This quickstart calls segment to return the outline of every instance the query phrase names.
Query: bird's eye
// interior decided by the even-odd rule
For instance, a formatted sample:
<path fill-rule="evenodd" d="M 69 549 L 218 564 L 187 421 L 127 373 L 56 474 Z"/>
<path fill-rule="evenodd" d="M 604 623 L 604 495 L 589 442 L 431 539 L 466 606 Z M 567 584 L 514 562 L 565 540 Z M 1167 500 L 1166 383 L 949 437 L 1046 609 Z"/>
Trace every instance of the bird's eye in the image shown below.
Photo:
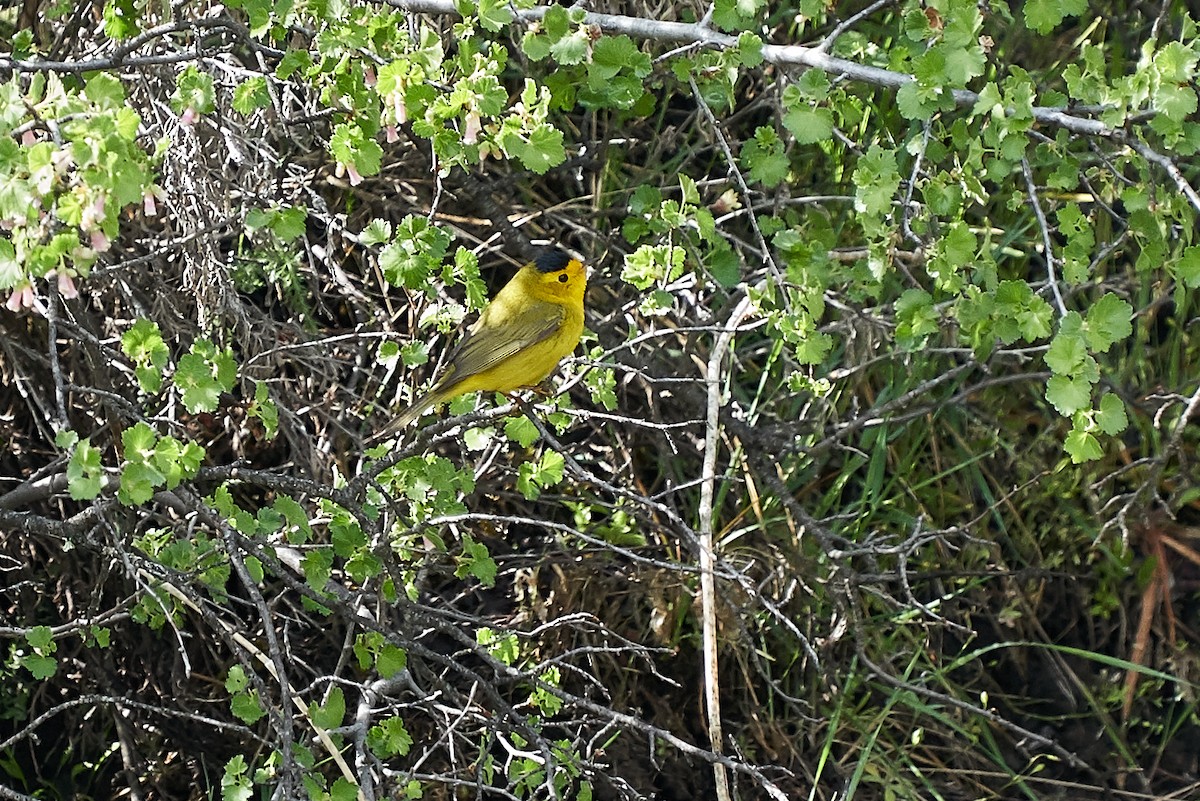
<path fill-rule="evenodd" d="M 560 283 L 564 283 L 568 282 L 569 278 L 567 274 L 563 273 L 558 278 L 558 279 Z"/>

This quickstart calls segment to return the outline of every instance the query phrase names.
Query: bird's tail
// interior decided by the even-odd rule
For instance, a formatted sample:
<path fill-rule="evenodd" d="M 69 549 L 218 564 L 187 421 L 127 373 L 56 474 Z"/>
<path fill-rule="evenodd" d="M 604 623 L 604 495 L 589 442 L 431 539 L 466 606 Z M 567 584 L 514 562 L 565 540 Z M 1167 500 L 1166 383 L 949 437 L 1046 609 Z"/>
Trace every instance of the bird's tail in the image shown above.
<path fill-rule="evenodd" d="M 370 436 L 366 441 L 366 445 L 373 445 L 398 434 L 419 418 L 427 409 L 445 400 L 448 396 L 441 389 L 435 389 L 419 397 L 381 430 Z"/>

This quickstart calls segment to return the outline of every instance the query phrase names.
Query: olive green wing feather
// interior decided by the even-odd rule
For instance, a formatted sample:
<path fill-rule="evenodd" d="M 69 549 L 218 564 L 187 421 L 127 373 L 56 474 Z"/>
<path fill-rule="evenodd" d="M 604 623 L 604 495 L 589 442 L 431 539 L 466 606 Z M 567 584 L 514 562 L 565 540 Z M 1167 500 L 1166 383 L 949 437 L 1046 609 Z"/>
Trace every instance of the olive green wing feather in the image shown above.
<path fill-rule="evenodd" d="M 450 358 L 450 365 L 443 388 L 448 388 L 470 376 L 484 372 L 527 348 L 552 336 L 560 329 L 566 314 L 560 305 L 544 302 L 533 302 L 517 316 L 510 317 L 498 323 L 491 323 L 486 315 L 473 325 Z"/>
<path fill-rule="evenodd" d="M 368 439 L 367 444 L 373 444 L 407 427 L 431 406 L 453 397 L 457 394 L 454 387 L 467 378 L 485 371 L 524 349 L 548 338 L 561 328 L 566 313 L 560 306 L 544 302 L 531 303 L 520 315 L 496 321 L 485 315 L 469 329 L 450 358 L 450 362 L 441 380 L 426 393 L 417 399 L 393 421 Z"/>

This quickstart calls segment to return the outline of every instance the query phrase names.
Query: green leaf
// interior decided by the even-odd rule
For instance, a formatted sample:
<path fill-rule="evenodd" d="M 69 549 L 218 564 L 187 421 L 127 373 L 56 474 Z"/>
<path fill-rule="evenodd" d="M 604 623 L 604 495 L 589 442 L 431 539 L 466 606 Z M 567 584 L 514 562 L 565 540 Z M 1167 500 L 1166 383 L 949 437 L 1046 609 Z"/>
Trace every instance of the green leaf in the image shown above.
<path fill-rule="evenodd" d="M 1129 337 L 1132 332 L 1131 320 L 1133 315 L 1132 306 L 1111 293 L 1107 293 L 1088 310 L 1085 330 L 1088 343 L 1093 351 L 1101 353 L 1107 352 L 1113 344 Z"/>
<path fill-rule="evenodd" d="M 121 485 L 116 496 L 124 505 L 136 506 L 150 500 L 158 487 L 162 487 L 167 480 L 155 463 L 155 454 L 158 443 L 158 433 L 144 422 L 121 431 L 121 444 L 125 446 L 126 466 L 121 471 Z"/>
<path fill-rule="evenodd" d="M 340 727 L 345 719 L 346 703 L 343 689 L 338 685 L 333 685 L 330 689 L 327 699 L 324 704 L 318 705 L 314 702 L 309 707 L 310 716 L 314 725 L 326 730 L 333 729 Z"/>
<path fill-rule="evenodd" d="M 485 545 L 476 541 L 468 535 L 464 537 L 462 554 L 457 558 L 458 566 L 454 574 L 461 579 L 469 575 L 479 579 L 482 584 L 487 587 L 494 587 L 498 568 Z"/>
<path fill-rule="evenodd" d="M 891 210 L 892 204 L 900 185 L 900 176 L 894 151 L 884 149 L 877 145 L 872 145 L 867 154 L 861 157 L 853 175 L 853 181 L 856 187 L 855 208 L 862 213 L 873 215 L 881 215 Z"/>
<path fill-rule="evenodd" d="M 257 37 L 265 36 L 270 32 L 272 24 L 272 13 L 275 8 L 274 0 L 234 0 L 229 5 L 241 8 L 246 14 L 252 36 Z"/>
<path fill-rule="evenodd" d="M 620 73 L 625 72 L 638 79 L 647 77 L 653 68 L 648 54 L 642 52 L 631 38 L 625 35 L 617 36 L 605 36 L 596 41 L 593 47 L 592 59 L 589 69 L 589 77 L 601 80 L 610 80 Z"/>
<path fill-rule="evenodd" d="M 491 656 L 507 665 L 513 665 L 520 657 L 520 646 L 519 641 L 515 634 L 501 634 L 487 627 L 477 629 L 476 642 L 486 647 Z"/>
<path fill-rule="evenodd" d="M 261 584 L 265 576 L 263 564 L 256 556 L 247 556 L 245 559 L 245 566 L 250 577 L 257 584 Z"/>
<path fill-rule="evenodd" d="M 144 504 L 152 498 L 156 488 L 162 486 L 165 482 L 165 477 L 150 464 L 138 463 L 128 465 L 122 470 L 120 486 L 118 493 L 118 500 L 127 505 L 134 506 Z"/>
<path fill-rule="evenodd" d="M 556 451 L 547 451 L 537 464 L 527 462 L 521 465 L 517 485 L 518 489 L 528 500 L 532 500 L 539 496 L 542 490 L 558 484 L 563 479 L 565 463 L 564 457 Z"/>
<path fill-rule="evenodd" d="M 341 123 L 335 128 L 330 141 L 330 151 L 338 163 L 354 170 L 350 179 L 352 184 L 357 182 L 354 172 L 361 177 L 377 175 L 381 167 L 383 151 L 379 144 L 371 137 L 367 135 L 359 125 L 351 123 Z"/>
<path fill-rule="evenodd" d="M 1160 80 L 1180 84 L 1184 84 L 1195 80 L 1195 73 L 1200 56 L 1197 52 L 1180 42 L 1172 41 L 1163 46 L 1153 57 L 1153 64 L 1159 76 Z"/>
<path fill-rule="evenodd" d="M 238 718 L 248 725 L 252 725 L 267 714 L 260 701 L 256 690 L 249 689 L 231 696 L 230 701 L 230 711 Z"/>
<path fill-rule="evenodd" d="M 0 238 L 0 290 L 10 289 L 26 282 L 27 278 L 24 266 L 17 258 L 15 247 L 10 240 Z"/>
<path fill-rule="evenodd" d="M 800 364 L 819 364 L 823 362 L 831 350 L 833 345 L 832 337 L 825 332 L 814 331 L 797 340 L 793 349 L 793 355 Z"/>
<path fill-rule="evenodd" d="M 510 440 L 516 442 L 526 449 L 538 439 L 539 434 L 533 422 L 523 415 L 510 417 L 505 421 L 504 430 L 505 436 Z"/>
<path fill-rule="evenodd" d="M 1090 221 L 1077 204 L 1069 203 L 1056 213 L 1060 232 L 1067 237 L 1067 243 L 1063 253 L 1063 275 L 1067 281 L 1078 284 L 1087 280 L 1096 237 Z M 1074 174 L 1067 183 L 1071 188 L 1078 183 L 1078 164 L 1073 166 Z"/>
<path fill-rule="evenodd" d="M 163 375 L 163 369 L 168 363 L 169 351 L 163 340 L 158 325 L 150 320 L 140 319 L 122 336 L 122 350 L 134 363 L 136 376 L 141 390 L 149 394 L 157 393 L 161 386 Z"/>
<path fill-rule="evenodd" d="M 284 520 L 287 526 L 285 533 L 290 544 L 301 545 L 307 542 L 312 533 L 308 516 L 304 508 L 290 496 L 284 495 L 277 496 L 273 505 L 276 510 Z"/>
<path fill-rule="evenodd" d="M 46 653 L 53 653 L 56 649 L 53 638 L 53 633 L 50 627 L 42 625 L 32 627 L 25 632 L 25 641 L 34 649 Z"/>
<path fill-rule="evenodd" d="M 963 87 L 973 78 L 982 75 L 986 62 L 983 49 L 977 44 L 966 47 L 948 49 L 945 55 L 944 75 L 948 84 L 954 87 Z"/>
<path fill-rule="evenodd" d="M 247 405 L 247 413 L 250 417 L 260 420 L 263 424 L 265 436 L 269 439 L 273 438 L 277 432 L 279 415 L 277 405 L 269 398 L 267 382 L 255 380 L 255 393 L 253 401 Z"/>
<path fill-rule="evenodd" d="M 307 585 L 315 590 L 324 591 L 332 575 L 332 568 L 334 556 L 332 548 L 321 548 L 308 551 L 302 561 L 301 566 Z"/>
<path fill-rule="evenodd" d="M 517 158 L 525 168 L 541 176 L 551 168 L 559 165 L 566 159 L 562 132 L 547 124 L 542 124 L 533 129 L 525 136 L 511 131 L 502 138 L 501 145 L 508 156 Z"/>
<path fill-rule="evenodd" d="M 283 56 L 275 70 L 276 77 L 283 81 L 288 81 L 294 74 L 307 72 L 312 66 L 312 56 L 307 50 L 295 49 L 289 49 Z"/>
<path fill-rule="evenodd" d="M 224 686 L 227 692 L 234 693 L 241 691 L 249 686 L 249 680 L 244 668 L 240 665 L 235 664 L 229 668 Z"/>
<path fill-rule="evenodd" d="M 238 755 L 227 761 L 221 781 L 221 795 L 222 801 L 249 801 L 252 796 L 252 784 L 248 775 L 248 767 L 243 756 Z"/>
<path fill-rule="evenodd" d="M 344 777 L 338 777 L 330 788 L 329 801 L 355 801 L 359 797 L 357 785 Z"/>
<path fill-rule="evenodd" d="M 332 785 L 329 789 L 329 801 L 354 801 L 359 797 L 359 785 L 354 783 L 344 776 L 338 776 Z"/>
<path fill-rule="evenodd" d="M 330 539 L 336 555 L 345 558 L 350 557 L 356 550 L 365 546 L 367 542 L 366 534 L 354 518 L 344 515 L 338 515 L 330 522 Z"/>
<path fill-rule="evenodd" d="M 944 237 L 937 242 L 927 267 L 928 274 L 934 279 L 936 287 L 942 291 L 954 293 L 962 289 L 967 272 L 972 266 L 975 259 L 978 246 L 977 240 L 966 223 L 960 220 L 949 225 Z"/>
<path fill-rule="evenodd" d="M 359 240 L 363 245 L 372 246 L 376 246 L 381 245 L 390 240 L 392 235 L 392 230 L 390 221 L 379 218 L 374 218 L 363 229 L 359 236 Z"/>
<path fill-rule="evenodd" d="M 179 441 L 171 437 L 163 437 L 156 443 L 154 451 L 149 460 L 153 466 L 163 477 L 163 482 L 168 489 L 173 489 L 184 479 L 194 474 L 190 460 L 185 458 L 185 450 Z M 194 443 L 189 443 L 189 447 L 199 449 Z"/>
<path fill-rule="evenodd" d="M 787 110 L 782 119 L 784 127 L 791 132 L 799 144 L 812 144 L 825 141 L 832 137 L 833 127 L 832 113 L 829 109 L 821 107 L 798 107 Z"/>
<path fill-rule="evenodd" d="M 183 403 L 190 413 L 211 412 L 217 408 L 221 393 L 230 391 L 236 383 L 237 366 L 229 346 L 219 352 L 211 340 L 201 339 L 194 343 L 189 353 L 180 358 L 174 378 L 175 383 L 181 390 Z"/>
<path fill-rule="evenodd" d="M 89 634 L 95 644 L 102 648 L 106 648 L 110 645 L 112 630 L 106 627 L 92 626 L 89 629 Z"/>
<path fill-rule="evenodd" d="M 901 85 L 896 94 L 897 107 L 904 118 L 910 120 L 927 120 L 937 111 L 938 105 L 934 102 L 930 102 L 930 98 L 917 81 L 908 81 Z"/>
<path fill-rule="evenodd" d="M 709 255 L 706 264 L 709 275 L 722 286 L 726 288 L 732 288 L 738 285 L 742 279 L 741 270 L 741 264 L 736 252 L 729 246 L 716 246 Z"/>
<path fill-rule="evenodd" d="M 897 344 L 906 349 L 917 349 L 924 345 L 929 336 L 937 332 L 940 328 L 938 316 L 933 306 L 932 297 L 923 290 L 914 288 L 905 291 L 895 303 L 896 319 L 896 336 Z"/>
<path fill-rule="evenodd" d="M 788 100 L 788 92 L 793 88 L 799 93 L 795 96 L 815 101 L 822 101 L 828 98 L 832 87 L 829 77 L 822 69 L 812 68 L 804 71 L 799 78 L 786 89 L 784 96 L 786 104 Z"/>
<path fill-rule="evenodd" d="M 585 28 L 579 28 L 570 34 L 561 38 L 549 48 L 549 52 L 559 64 L 570 66 L 583 63 L 587 57 L 589 46 L 591 42 L 589 31 Z"/>
<path fill-rule="evenodd" d="M 563 705 L 563 700 L 546 688 L 539 686 L 530 693 L 530 701 L 543 715 L 552 716 L 558 713 Z M 541 681 L 553 687 L 559 687 L 561 683 L 561 671 L 556 667 L 552 667 L 538 676 Z"/>
<path fill-rule="evenodd" d="M 387 281 L 392 284 L 410 289 L 427 288 L 431 273 L 441 269 L 451 241 L 451 235 L 447 230 L 421 217 L 409 214 L 405 216 L 397 226 L 395 241 L 385 247 L 379 256 L 379 265 Z"/>
<path fill-rule="evenodd" d="M 1189 289 L 1200 287 L 1200 246 L 1192 246 L 1186 247 L 1174 267 L 1175 278 L 1180 281 Z"/>
<path fill-rule="evenodd" d="M 532 61 L 537 62 L 542 61 L 550 55 L 552 43 L 551 39 L 545 35 L 537 33 L 534 29 L 528 29 L 522 39 L 521 47 L 526 56 Z M 551 6 L 551 8 L 558 8 L 558 6 Z"/>
<path fill-rule="evenodd" d="M 176 89 L 171 98 L 172 109 L 179 115 L 190 109 L 201 114 L 209 114 L 216 110 L 214 85 L 212 76 L 199 70 L 195 65 L 189 65 L 176 77 Z"/>
<path fill-rule="evenodd" d="M 108 0 L 103 9 L 103 30 L 106 35 L 115 40 L 121 40 L 131 38 L 140 32 L 138 16 L 138 10 L 133 0 Z"/>
<path fill-rule="evenodd" d="M 762 52 L 764 42 L 760 37 L 749 31 L 744 31 L 738 36 L 737 45 L 737 52 L 740 63 L 745 67 L 753 69 L 761 65 L 764 60 Z M 817 70 L 810 70 L 816 73 Z"/>
<path fill-rule="evenodd" d="M 1063 375 L 1056 375 L 1050 378 L 1045 395 L 1047 399 L 1062 416 L 1070 416 L 1081 409 L 1090 407 L 1092 385 L 1087 379 L 1070 377 Z"/>
<path fill-rule="evenodd" d="M 1098 426 L 1104 433 L 1113 436 L 1119 434 L 1125 430 L 1128 424 L 1128 419 L 1123 401 L 1116 395 L 1112 393 L 1107 393 L 1101 399 L 1098 412 L 1095 419 Z"/>
<path fill-rule="evenodd" d="M 1087 355 L 1087 348 L 1083 335 L 1083 320 L 1077 312 L 1072 311 L 1065 316 L 1060 324 L 1060 328 L 1044 357 L 1046 364 L 1054 373 L 1065 376 L 1075 374 L 1085 362 Z"/>
<path fill-rule="evenodd" d="M 1077 464 L 1098 459 L 1104 454 L 1097 438 L 1090 432 L 1074 428 L 1067 436 L 1064 445 L 1064 449 L 1070 456 L 1073 464 Z"/>
<path fill-rule="evenodd" d="M 668 245 L 658 246 L 643 245 L 635 252 L 625 257 L 621 278 L 640 290 L 645 291 L 657 283 L 674 280 L 683 274 L 683 264 L 685 253 L 682 247 Z"/>
<path fill-rule="evenodd" d="M 297 238 L 306 232 L 307 209 L 300 207 L 285 206 L 268 209 L 252 209 L 247 212 L 245 224 L 247 230 L 252 231 L 267 229 L 280 240 L 285 242 Z"/>
<path fill-rule="evenodd" d="M 485 29 L 494 33 L 499 31 L 513 22 L 514 17 L 507 0 L 479 0 L 477 12 L 481 24 Z"/>
<path fill-rule="evenodd" d="M 784 151 L 784 146 L 773 128 L 762 126 L 755 131 L 754 137 L 743 145 L 740 156 L 743 167 L 748 170 L 749 181 L 760 183 L 769 188 L 778 185 L 787 177 L 790 163 Z"/>
<path fill-rule="evenodd" d="M 70 497 L 74 500 L 92 500 L 100 494 L 103 478 L 100 450 L 85 441 L 78 443 L 72 452 L 67 468 L 68 490 Z"/>
<path fill-rule="evenodd" d="M 541 21 L 530 27 L 523 38 L 522 47 L 526 54 L 534 61 L 540 61 L 550 54 L 552 46 L 558 44 L 570 31 L 571 21 L 567 9 L 558 5 L 549 5 Z M 580 63 L 573 61 L 569 63 Z"/>
<path fill-rule="evenodd" d="M 728 31 L 738 31 L 750 28 L 758 17 L 759 11 L 765 4 L 765 0 L 716 0 L 713 9 L 712 22 L 718 29 Z"/>
<path fill-rule="evenodd" d="M 473 427 L 466 430 L 463 434 L 463 442 L 468 451 L 473 452 L 478 452 L 483 450 L 489 446 L 494 440 L 494 430 L 489 427 Z"/>
<path fill-rule="evenodd" d="M 396 716 L 383 719 L 369 730 L 367 740 L 368 746 L 375 755 L 383 759 L 406 755 L 413 744 L 413 739 L 407 731 L 401 718 Z"/>
<path fill-rule="evenodd" d="M 17 60 L 25 60 L 31 57 L 34 47 L 34 31 L 30 28 L 26 28 L 16 32 L 11 41 L 11 48 L 10 57 Z"/>
<path fill-rule="evenodd" d="M 394 676 L 407 667 L 407 654 L 402 648 L 386 642 L 381 649 L 376 659 L 376 668 L 382 677 L 386 679 Z"/>
<path fill-rule="evenodd" d="M 234 90 L 232 106 L 238 113 L 248 116 L 256 110 L 268 107 L 271 103 L 265 76 L 254 76 L 245 81 Z"/>
<path fill-rule="evenodd" d="M 1077 16 L 1084 13 L 1087 9 L 1087 0 L 1027 0 L 1024 6 L 1024 14 L 1027 25 L 1036 32 L 1044 35 L 1049 33 L 1056 27 L 1068 16 Z"/>
<path fill-rule="evenodd" d="M 1156 109 L 1169 119 L 1175 121 L 1182 121 L 1197 111 L 1197 96 L 1195 91 L 1188 85 L 1165 84 L 1158 87 L 1153 94 L 1153 103 Z"/>
<path fill-rule="evenodd" d="M 20 658 L 20 664 L 32 674 L 35 679 L 42 680 L 47 679 L 55 675 L 57 668 L 57 660 L 51 657 L 35 654 L 25 655 Z"/>

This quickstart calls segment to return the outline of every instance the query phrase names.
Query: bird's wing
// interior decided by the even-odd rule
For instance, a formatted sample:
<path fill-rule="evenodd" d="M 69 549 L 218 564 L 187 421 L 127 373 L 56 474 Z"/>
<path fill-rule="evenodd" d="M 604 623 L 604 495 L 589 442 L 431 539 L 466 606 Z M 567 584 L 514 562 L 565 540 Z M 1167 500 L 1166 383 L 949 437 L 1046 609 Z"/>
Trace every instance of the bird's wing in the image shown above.
<path fill-rule="evenodd" d="M 470 329 L 450 359 L 452 371 L 447 376 L 447 387 L 470 376 L 479 374 L 511 357 L 520 351 L 546 339 L 554 334 L 561 326 L 565 317 L 565 311 L 560 305 L 539 301 L 530 303 L 521 313 L 497 322 L 490 320 L 486 313 Z"/>

